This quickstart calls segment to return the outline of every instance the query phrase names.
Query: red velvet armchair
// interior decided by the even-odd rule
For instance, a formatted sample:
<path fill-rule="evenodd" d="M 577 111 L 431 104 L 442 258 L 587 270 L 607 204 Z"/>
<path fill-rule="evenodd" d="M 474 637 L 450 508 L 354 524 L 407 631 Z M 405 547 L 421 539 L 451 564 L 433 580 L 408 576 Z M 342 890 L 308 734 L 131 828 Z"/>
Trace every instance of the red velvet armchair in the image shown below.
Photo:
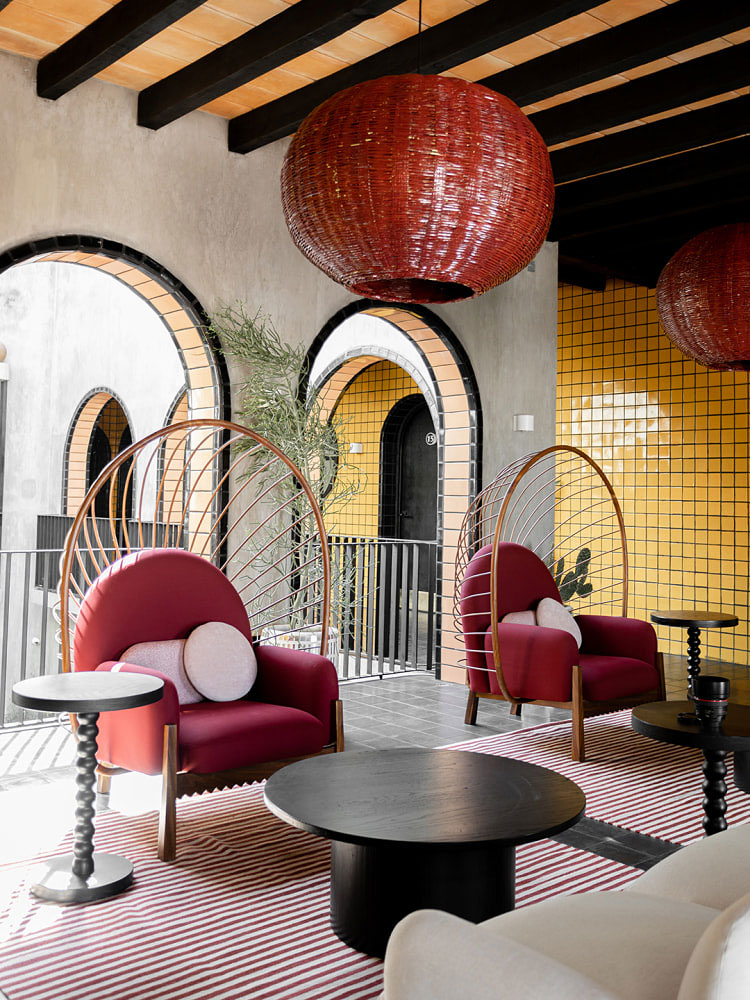
<path fill-rule="evenodd" d="M 563 603 L 555 580 L 543 561 L 529 548 L 510 542 L 497 542 L 495 585 L 491 588 L 492 544 L 485 545 L 470 559 L 461 586 L 460 611 L 467 657 L 469 691 L 465 723 L 475 725 L 479 698 L 508 700 L 513 714 L 519 714 L 523 703 L 569 708 L 573 713 L 572 758 L 581 762 L 585 756 L 583 718 L 665 697 L 662 655 L 658 652 L 655 631 L 649 623 L 632 618 L 586 614 L 574 616 L 583 636 L 580 651 L 573 636 L 562 629 L 502 622 L 507 613 L 534 610 L 544 597 Z M 490 598 L 497 595 L 494 609 Z"/>
<path fill-rule="evenodd" d="M 122 670 L 161 676 L 164 681 L 164 697 L 153 705 L 124 712 L 102 713 L 99 722 L 99 789 L 106 793 L 112 772 L 119 769 L 162 775 L 163 786 L 159 828 L 159 858 L 170 861 L 176 854 L 176 797 L 262 779 L 293 760 L 343 749 L 342 713 L 336 672 L 330 660 L 310 652 L 254 643 L 259 674 L 247 698 L 225 702 L 202 701 L 180 706 L 174 682 L 158 671 L 118 661 L 123 652 L 135 643 L 184 638 L 197 626 L 207 622 L 224 622 L 239 630 L 250 642 L 253 638 L 245 605 L 229 578 L 205 558 L 177 549 L 164 548 L 133 553 L 112 563 L 90 586 L 80 608 L 73 641 L 75 670 Z"/>

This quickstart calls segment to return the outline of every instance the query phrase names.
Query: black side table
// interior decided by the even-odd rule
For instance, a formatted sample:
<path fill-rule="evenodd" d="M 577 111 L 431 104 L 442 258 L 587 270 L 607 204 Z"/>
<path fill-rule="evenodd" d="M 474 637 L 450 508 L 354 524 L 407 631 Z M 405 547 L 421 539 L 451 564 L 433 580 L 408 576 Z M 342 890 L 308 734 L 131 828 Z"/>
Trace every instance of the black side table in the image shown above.
<path fill-rule="evenodd" d="M 661 612 L 652 612 L 650 618 L 653 623 L 686 628 L 688 635 L 688 655 L 687 659 L 688 671 L 687 698 L 692 701 L 694 681 L 700 672 L 700 632 L 702 628 L 720 628 L 738 626 L 739 620 L 735 615 L 717 611 L 703 610 L 668 610 Z"/>
<path fill-rule="evenodd" d="M 635 732 L 658 741 L 701 749 L 703 753 L 704 830 L 707 836 L 726 829 L 726 756 L 729 751 L 735 751 L 735 760 L 742 755 L 745 762 L 750 751 L 750 706 L 730 703 L 726 717 L 718 730 L 705 730 L 679 720 L 692 703 L 683 701 L 662 701 L 640 705 L 632 710 L 631 724 Z"/>
<path fill-rule="evenodd" d="M 310 758 L 284 767 L 268 780 L 263 797 L 268 808 L 288 824 L 331 840 L 331 927 L 346 944 L 371 956 L 383 957 L 392 928 L 405 914 L 424 907 L 444 910 L 476 923 L 513 908 L 515 900 L 515 847 L 564 831 L 579 820 L 585 808 L 585 795 L 573 781 L 548 769 L 512 759 L 471 752 L 412 748 L 380 751 L 361 751 Z"/>
<path fill-rule="evenodd" d="M 48 861 L 31 890 L 34 895 L 44 899 L 63 903 L 84 902 L 101 899 L 119 893 L 131 883 L 133 875 L 132 862 L 118 855 L 93 852 L 96 755 L 99 713 L 148 705 L 159 700 L 163 693 L 163 682 L 159 679 L 137 674 L 86 671 L 32 678 L 16 683 L 12 691 L 13 702 L 21 707 L 39 711 L 76 713 L 78 717 L 76 820 L 73 852 Z"/>

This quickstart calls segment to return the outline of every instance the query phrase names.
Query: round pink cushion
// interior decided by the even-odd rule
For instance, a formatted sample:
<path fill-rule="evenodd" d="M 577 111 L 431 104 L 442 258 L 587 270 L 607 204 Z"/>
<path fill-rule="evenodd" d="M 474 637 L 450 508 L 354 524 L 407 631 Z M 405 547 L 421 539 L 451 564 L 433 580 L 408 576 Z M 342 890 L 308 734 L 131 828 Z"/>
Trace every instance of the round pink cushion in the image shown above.
<path fill-rule="evenodd" d="M 582 636 L 580 628 L 570 612 L 559 602 L 549 597 L 545 597 L 538 604 L 536 610 L 536 621 L 539 626 L 558 629 L 568 632 L 575 639 L 577 647 L 580 649 L 582 642 Z"/>
<path fill-rule="evenodd" d="M 251 690 L 257 675 L 257 666 L 255 654 L 251 644 L 243 634 L 231 625 L 221 622 L 209 622 L 194 629 L 186 641 L 183 654 L 186 673 L 193 686 L 208 700 L 218 702 L 233 701 L 243 697 Z"/>
<path fill-rule="evenodd" d="M 526 611 L 520 611 L 510 612 L 502 618 L 502 623 L 515 624 L 520 624 L 534 626 L 537 624 L 536 615 L 534 610 L 528 610 Z"/>
<path fill-rule="evenodd" d="M 201 695 L 190 682 L 185 671 L 183 659 L 185 639 L 173 639 L 138 643 L 131 646 L 122 653 L 118 659 L 125 662 L 156 670 L 170 678 L 176 687 L 179 705 L 198 703 L 202 700 Z"/>

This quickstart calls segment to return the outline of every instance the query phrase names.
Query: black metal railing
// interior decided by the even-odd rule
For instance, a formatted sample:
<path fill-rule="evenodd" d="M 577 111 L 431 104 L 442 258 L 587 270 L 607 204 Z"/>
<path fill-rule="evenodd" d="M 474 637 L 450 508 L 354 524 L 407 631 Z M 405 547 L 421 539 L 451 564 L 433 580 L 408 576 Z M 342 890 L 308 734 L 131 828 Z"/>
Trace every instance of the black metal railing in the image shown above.
<path fill-rule="evenodd" d="M 436 542 L 336 535 L 329 538 L 333 587 L 331 627 L 339 642 L 338 674 L 343 679 L 415 670 L 433 671 L 440 666 L 437 639 L 439 629 L 436 593 L 438 546 Z"/>
<path fill-rule="evenodd" d="M 58 627 L 53 611 L 57 601 L 52 581 L 57 579 L 61 550 L 53 550 L 32 550 L 0 551 L 0 728 L 9 728 L 29 722 L 40 722 L 40 717 L 35 713 L 28 713 L 11 703 L 11 690 L 14 683 L 27 677 L 59 672 L 57 631 Z"/>
<path fill-rule="evenodd" d="M 417 670 L 438 672 L 439 666 L 439 603 L 436 596 L 438 543 L 337 535 L 330 538 L 332 573 L 331 638 L 328 649 L 342 680 Z M 0 551 L 0 730 L 42 721 L 36 713 L 27 713 L 11 704 L 11 685 L 27 677 L 55 673 L 60 670 L 56 592 L 62 547 Z M 52 516 L 38 518 L 39 537 L 61 539 L 68 530 L 70 518 Z M 74 569 L 83 590 L 86 586 L 80 566 Z"/>
<path fill-rule="evenodd" d="M 180 536 L 180 525 L 131 520 L 123 523 L 116 520 L 114 538 L 111 523 L 108 518 L 99 517 L 88 521 L 92 547 L 100 545 L 109 553 L 126 552 L 125 542 L 126 528 L 131 548 L 142 547 L 163 546 L 167 537 L 167 545 L 176 546 Z M 68 533 L 73 523 L 73 517 L 62 515 L 38 515 L 36 530 L 37 551 L 46 550 L 62 550 Z M 91 580 L 98 571 L 94 560 L 82 550 L 81 558 L 83 565 L 74 566 L 74 573 L 79 573 L 82 581 L 86 574 Z M 35 586 L 41 587 L 44 582 L 54 590 L 59 582 L 59 566 L 56 566 L 51 577 L 35 575 Z"/>

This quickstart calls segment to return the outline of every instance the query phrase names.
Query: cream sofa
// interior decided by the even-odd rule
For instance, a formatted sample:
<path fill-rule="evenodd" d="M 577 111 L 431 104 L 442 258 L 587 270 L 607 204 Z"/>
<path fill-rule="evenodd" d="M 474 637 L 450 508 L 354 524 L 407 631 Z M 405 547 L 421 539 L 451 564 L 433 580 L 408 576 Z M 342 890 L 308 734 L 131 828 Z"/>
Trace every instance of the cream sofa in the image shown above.
<path fill-rule="evenodd" d="M 557 897 L 504 914 L 477 925 L 440 911 L 424 910 L 410 914 L 397 925 L 390 939 L 385 958 L 385 988 L 381 1000 L 679 1000 L 750 1000 L 750 826 L 744 825 L 704 839 L 663 860 L 623 890 Z"/>

